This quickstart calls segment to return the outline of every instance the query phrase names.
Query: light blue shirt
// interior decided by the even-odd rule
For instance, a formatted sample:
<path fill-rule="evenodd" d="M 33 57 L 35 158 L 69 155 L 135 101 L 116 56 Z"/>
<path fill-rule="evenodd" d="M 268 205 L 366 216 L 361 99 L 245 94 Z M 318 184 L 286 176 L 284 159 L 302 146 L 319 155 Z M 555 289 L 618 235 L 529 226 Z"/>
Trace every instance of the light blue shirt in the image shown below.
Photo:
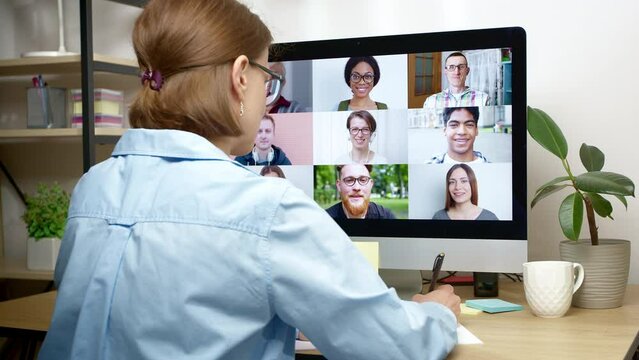
<path fill-rule="evenodd" d="M 55 272 L 55 280 L 59 288 L 52 322 L 40 353 L 40 359 L 293 359 L 295 326 L 304 332 L 328 359 L 411 359 L 444 358 L 456 343 L 456 319 L 450 310 L 439 304 L 402 301 L 383 282 L 336 223 L 317 204 L 285 180 L 262 177 L 235 162 L 205 138 L 184 131 L 135 129 L 127 131 L 117 144 L 111 158 L 91 168 L 74 189 L 68 221 Z"/>

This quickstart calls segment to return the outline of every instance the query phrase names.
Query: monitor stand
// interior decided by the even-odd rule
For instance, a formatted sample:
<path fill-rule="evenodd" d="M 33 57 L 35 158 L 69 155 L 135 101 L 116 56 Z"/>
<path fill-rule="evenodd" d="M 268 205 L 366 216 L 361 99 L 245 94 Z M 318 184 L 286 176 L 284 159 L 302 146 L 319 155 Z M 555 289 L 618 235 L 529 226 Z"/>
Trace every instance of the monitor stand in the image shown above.
<path fill-rule="evenodd" d="M 473 273 L 474 296 L 479 297 L 498 297 L 498 283 L 499 273 L 477 272 Z"/>

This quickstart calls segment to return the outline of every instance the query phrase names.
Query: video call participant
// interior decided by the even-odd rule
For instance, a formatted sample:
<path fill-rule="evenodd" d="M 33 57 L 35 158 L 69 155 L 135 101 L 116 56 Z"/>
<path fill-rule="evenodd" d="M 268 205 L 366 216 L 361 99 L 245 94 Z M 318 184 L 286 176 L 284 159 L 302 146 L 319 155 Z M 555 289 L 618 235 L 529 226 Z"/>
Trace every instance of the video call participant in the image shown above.
<path fill-rule="evenodd" d="M 329 215 L 335 219 L 396 219 L 395 215 L 389 210 L 370 201 L 371 193 L 374 181 L 370 176 L 372 169 L 372 165 L 353 164 L 341 165 L 336 167 L 337 176 L 336 187 L 342 201 L 326 209 Z"/>
<path fill-rule="evenodd" d="M 433 216 L 433 220 L 498 220 L 497 216 L 490 211 L 477 206 L 478 202 L 478 187 L 476 177 L 474 172 L 470 166 L 465 164 L 455 164 L 449 170 L 446 175 L 446 195 L 445 208 L 436 212 Z"/>
<path fill-rule="evenodd" d="M 344 78 L 346 83 L 350 88 L 353 94 L 352 99 L 341 101 L 338 106 L 338 111 L 359 110 L 384 110 L 388 108 L 386 104 L 373 101 L 370 97 L 370 93 L 378 83 L 381 76 L 379 66 L 374 57 L 370 56 L 352 57 L 347 61 L 344 71 Z"/>
<path fill-rule="evenodd" d="M 275 130 L 275 120 L 269 115 L 264 115 L 261 120 L 260 125 L 255 140 L 255 144 L 251 152 L 235 158 L 236 161 L 244 165 L 291 165 L 291 163 L 282 149 L 272 144 Z"/>
<path fill-rule="evenodd" d="M 268 177 L 271 177 L 286 178 L 283 171 L 279 166 L 275 165 L 271 165 L 269 166 L 265 166 L 261 169 L 260 174 L 260 175 Z"/>
<path fill-rule="evenodd" d="M 266 111 L 268 113 L 287 113 L 304 112 L 305 110 L 303 106 L 299 102 L 295 100 L 287 100 L 281 93 L 274 104 L 267 106 Z M 284 88 L 286 81 L 286 73 L 285 66 L 280 62 L 276 62 L 269 66 L 270 70 L 282 75 L 283 77 L 281 84 L 282 88 Z"/>
<path fill-rule="evenodd" d="M 446 152 L 434 156 L 427 162 L 430 164 L 440 164 L 444 163 L 449 164 L 465 162 L 488 162 L 487 158 L 482 155 L 481 152 L 474 150 L 474 143 L 479 132 L 478 127 L 479 111 L 478 107 L 444 108 L 443 118 L 444 124 L 444 134 L 446 138 L 448 148 Z"/>
<path fill-rule="evenodd" d="M 453 52 L 445 59 L 445 74 L 447 78 L 449 87 L 441 92 L 428 97 L 424 103 L 423 108 L 437 108 L 463 106 L 482 106 L 489 105 L 489 96 L 485 93 L 481 91 L 472 89 L 465 85 L 466 79 L 470 71 L 467 59 L 462 52 Z"/>
<path fill-rule="evenodd" d="M 336 164 L 348 164 L 352 163 L 369 164 L 384 164 L 388 162 L 384 156 L 370 149 L 370 147 L 376 134 L 376 130 L 377 126 L 376 121 L 372 115 L 367 110 L 359 110 L 351 113 L 348 117 L 346 123 L 346 127 L 349 132 L 349 139 L 351 150 L 347 153 L 342 155 L 336 159 Z"/>
<path fill-rule="evenodd" d="M 131 126 L 119 140 L 111 157 L 84 174 L 74 189 L 54 278 L 58 290 L 52 319 L 38 359 L 293 359 L 296 326 L 330 359 L 354 359 L 445 358 L 456 344 L 457 317 L 460 312 L 460 299 L 449 285 L 413 298 L 415 302 L 401 300 L 382 280 L 340 227 L 315 202 L 287 181 L 268 181 L 232 160 L 230 155 L 250 151 L 266 105 L 275 98 L 265 96 L 265 87 L 273 89 L 278 77 L 266 67 L 271 34 L 261 20 L 236 0 L 149 0 L 135 23 L 132 42 L 143 74 L 143 84 L 129 112 Z"/>

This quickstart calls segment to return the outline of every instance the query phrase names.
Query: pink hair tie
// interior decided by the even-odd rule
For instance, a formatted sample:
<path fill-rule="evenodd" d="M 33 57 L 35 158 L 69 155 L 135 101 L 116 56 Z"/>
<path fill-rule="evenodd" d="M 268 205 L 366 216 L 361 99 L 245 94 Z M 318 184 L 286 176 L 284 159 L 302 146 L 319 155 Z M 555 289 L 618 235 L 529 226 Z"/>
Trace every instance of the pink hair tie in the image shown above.
<path fill-rule="evenodd" d="M 141 82 L 144 86 L 145 81 L 149 81 L 149 85 L 152 90 L 159 91 L 161 88 L 163 84 L 163 80 L 164 80 L 159 70 L 152 71 L 154 70 L 147 69 L 142 73 L 141 78 Z"/>

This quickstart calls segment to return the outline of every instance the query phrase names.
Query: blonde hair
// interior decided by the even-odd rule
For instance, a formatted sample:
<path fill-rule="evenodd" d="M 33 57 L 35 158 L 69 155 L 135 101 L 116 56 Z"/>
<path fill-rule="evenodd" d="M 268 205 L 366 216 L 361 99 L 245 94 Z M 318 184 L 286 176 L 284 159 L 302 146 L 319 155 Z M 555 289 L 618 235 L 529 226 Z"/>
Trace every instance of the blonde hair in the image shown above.
<path fill-rule="evenodd" d="M 272 41 L 271 33 L 261 20 L 244 5 L 234 0 L 150 0 L 136 21 L 133 33 L 133 44 L 140 68 L 144 70 L 159 71 L 165 81 L 159 91 L 152 90 L 148 84 L 144 84 L 130 108 L 129 115 L 131 126 L 137 128 L 185 130 L 198 134 L 210 140 L 220 136 L 237 136 L 243 134 L 239 121 L 239 111 L 233 109 L 231 93 L 231 64 L 238 56 L 245 55 L 251 60 L 259 57 Z"/>

